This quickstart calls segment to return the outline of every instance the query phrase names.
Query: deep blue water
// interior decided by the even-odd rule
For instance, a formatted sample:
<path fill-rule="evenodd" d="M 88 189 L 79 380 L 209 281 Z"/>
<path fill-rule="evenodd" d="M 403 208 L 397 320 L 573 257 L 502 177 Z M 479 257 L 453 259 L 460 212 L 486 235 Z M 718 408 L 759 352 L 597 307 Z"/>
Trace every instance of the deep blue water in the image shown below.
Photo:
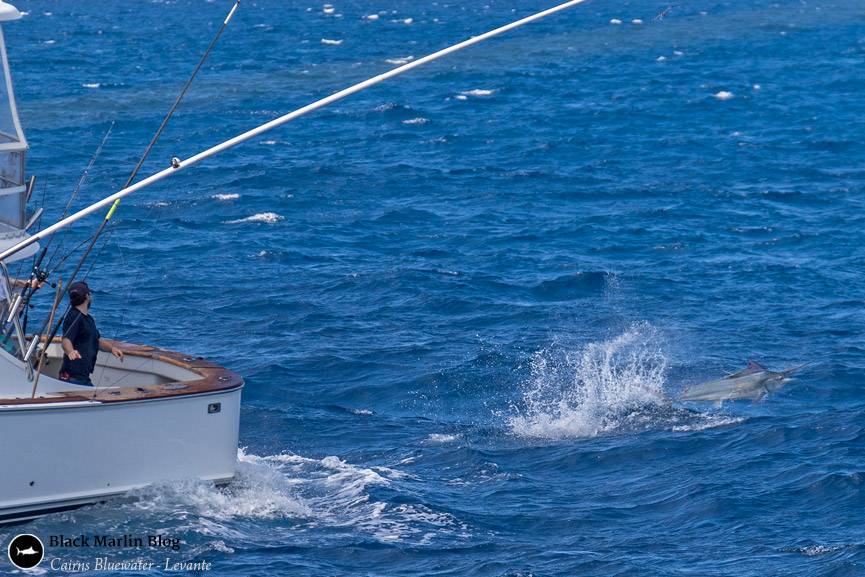
<path fill-rule="evenodd" d="M 141 490 L 134 501 L 109 503 L 48 517 L 22 527 L 36 534 L 169 534 L 185 540 L 180 559 L 210 561 L 219 575 L 666 576 L 865 576 L 865 356 L 863 279 L 865 218 L 865 5 L 859 0 L 685 1 L 654 22 L 670 1 L 592 1 L 387 82 L 202 163 L 123 202 L 113 222 L 118 226 L 87 279 L 96 289 L 94 312 L 104 335 L 209 357 L 246 379 L 237 480 L 227 491 L 189 480 Z M 112 120 L 115 126 L 72 206 L 79 209 L 121 187 L 232 4 L 228 1 L 17 1 L 26 17 L 3 25 L 22 121 L 31 146 L 28 163 L 50 222 L 58 218 Z M 405 0 L 312 2 L 244 0 L 141 172 L 145 175 L 346 86 L 551 5 L 537 2 L 410 2 Z M 793 383 L 757 403 L 666 405 L 644 389 L 671 393 L 742 368 L 749 358 L 776 369 L 814 361 Z M 52 263 L 92 233 L 102 215 L 75 226 Z M 162 560 L 161 552 L 104 552 L 117 560 Z M 73 549 L 53 549 L 48 556 L 88 557 Z M 21 527 L 0 531 L 4 543 Z"/>

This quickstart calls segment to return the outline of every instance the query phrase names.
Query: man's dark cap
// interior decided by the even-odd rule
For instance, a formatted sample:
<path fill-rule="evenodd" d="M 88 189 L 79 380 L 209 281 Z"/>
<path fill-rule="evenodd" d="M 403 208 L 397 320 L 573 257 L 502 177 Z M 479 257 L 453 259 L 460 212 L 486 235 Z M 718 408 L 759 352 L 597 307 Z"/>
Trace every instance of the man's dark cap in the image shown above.
<path fill-rule="evenodd" d="M 91 294 L 92 291 L 85 282 L 81 281 L 77 281 L 70 284 L 68 292 L 69 296 L 71 300 L 79 300 L 82 302 L 84 301 L 87 294 Z"/>

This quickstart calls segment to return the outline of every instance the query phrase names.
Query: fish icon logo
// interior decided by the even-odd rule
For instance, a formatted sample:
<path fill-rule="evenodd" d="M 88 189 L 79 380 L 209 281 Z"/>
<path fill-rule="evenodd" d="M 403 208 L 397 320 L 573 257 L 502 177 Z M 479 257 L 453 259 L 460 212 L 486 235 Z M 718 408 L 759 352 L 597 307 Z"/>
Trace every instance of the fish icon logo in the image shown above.
<path fill-rule="evenodd" d="M 18 534 L 10 543 L 8 547 L 8 555 L 10 560 L 16 567 L 26 570 L 36 567 L 42 560 L 44 556 L 44 546 L 40 539 L 34 535 L 30 534 Z"/>

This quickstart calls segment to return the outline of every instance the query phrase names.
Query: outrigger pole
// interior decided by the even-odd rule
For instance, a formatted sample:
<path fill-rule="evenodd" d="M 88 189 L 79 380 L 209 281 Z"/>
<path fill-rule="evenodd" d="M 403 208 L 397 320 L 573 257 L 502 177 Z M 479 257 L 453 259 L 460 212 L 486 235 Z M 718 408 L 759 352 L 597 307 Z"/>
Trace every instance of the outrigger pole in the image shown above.
<path fill-rule="evenodd" d="M 111 195 L 35 234 L 16 245 L 0 253 L 0 261 L 5 259 L 55 231 L 68 225 L 124 197 L 176 173 L 181 170 L 282 125 L 294 119 L 415 68 L 498 35 L 584 2 L 585 0 L 572 0 L 472 38 L 396 68 L 352 86 L 257 127 L 182 161 L 176 158 L 172 159 L 171 166 Z"/>

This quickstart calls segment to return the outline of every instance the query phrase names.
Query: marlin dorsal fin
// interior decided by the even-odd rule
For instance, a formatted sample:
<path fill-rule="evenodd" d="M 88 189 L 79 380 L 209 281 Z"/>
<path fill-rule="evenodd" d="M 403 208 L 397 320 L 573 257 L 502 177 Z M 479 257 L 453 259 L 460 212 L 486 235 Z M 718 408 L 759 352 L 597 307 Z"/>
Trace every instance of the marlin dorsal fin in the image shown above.
<path fill-rule="evenodd" d="M 732 379 L 746 376 L 760 372 L 768 370 L 758 363 L 749 359 L 747 368 L 737 373 L 729 375 L 724 379 Z"/>
<path fill-rule="evenodd" d="M 767 370 L 767 369 L 758 363 L 752 360 L 748 360 L 748 369 L 754 371 L 754 372 L 759 371 L 763 371 Z"/>

